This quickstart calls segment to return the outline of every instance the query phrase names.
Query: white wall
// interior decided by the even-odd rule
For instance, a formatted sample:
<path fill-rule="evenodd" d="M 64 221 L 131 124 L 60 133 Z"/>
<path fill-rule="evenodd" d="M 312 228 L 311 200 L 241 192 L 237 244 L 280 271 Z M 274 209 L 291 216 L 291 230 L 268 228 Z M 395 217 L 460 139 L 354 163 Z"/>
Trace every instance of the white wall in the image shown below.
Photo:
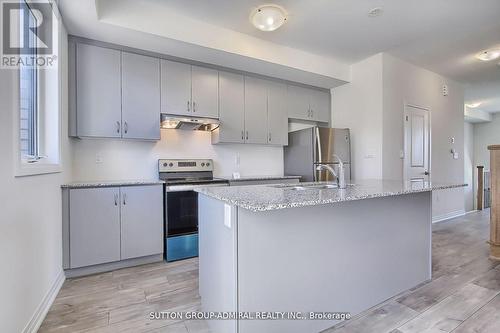
<path fill-rule="evenodd" d="M 118 180 L 141 179 L 158 179 L 157 160 L 161 158 L 210 158 L 214 160 L 215 176 L 231 176 L 233 172 L 239 171 L 242 176 L 261 175 L 283 175 L 283 149 L 278 147 L 238 144 L 212 145 L 209 132 L 195 131 L 171 130 L 161 129 L 161 141 L 155 142 L 149 142 L 101 139 L 72 140 L 73 166 L 73 180 Z M 96 163 L 96 155 L 100 155 L 103 163 Z M 240 166 L 236 163 L 239 154 Z"/>
<path fill-rule="evenodd" d="M 474 151 L 474 125 L 470 123 L 464 122 L 464 182 L 469 185 L 464 189 L 465 203 L 465 211 L 471 211 L 475 209 L 475 182 L 475 178 Z"/>
<path fill-rule="evenodd" d="M 352 66 L 352 82 L 343 86 L 338 87 L 332 90 L 332 105 L 333 112 L 332 127 L 341 128 L 351 128 L 351 157 L 353 161 L 352 172 L 353 179 L 382 179 L 382 122 L 383 116 L 382 101 L 382 54 L 378 54 Z"/>
<path fill-rule="evenodd" d="M 490 154 L 487 148 L 487 145 L 500 144 L 500 113 L 494 113 L 492 119 L 492 121 L 487 123 L 480 123 L 474 124 L 474 161 L 475 167 L 482 164 L 485 168 L 485 170 L 489 170 L 490 166 Z"/>
<path fill-rule="evenodd" d="M 432 181 L 439 182 L 462 183 L 464 174 L 463 89 L 459 84 L 427 70 L 412 65 L 390 55 L 385 53 L 375 55 L 352 66 L 352 83 L 333 89 L 333 127 L 351 127 L 354 178 L 403 179 L 403 161 L 400 157 L 400 152 L 403 148 L 403 117 L 405 102 L 431 108 L 431 134 L 432 138 L 431 169 Z M 464 211 L 463 189 L 433 192 L 433 217 L 438 218 L 460 213 Z M 442 96 L 441 90 L 443 83 L 449 86 L 449 96 Z M 453 147 L 459 152 L 459 159 L 454 160 L 450 152 Z M 455 138 L 455 143 L 451 145 L 451 138 Z"/>
<path fill-rule="evenodd" d="M 62 271 L 61 200 L 61 184 L 67 182 L 71 177 L 71 163 L 68 152 L 67 126 L 63 126 L 62 137 L 62 163 L 64 172 L 60 173 L 18 178 L 14 177 L 14 136 L 18 134 L 13 125 L 18 106 L 17 71 L 9 69 L 0 69 L 0 154 L 1 158 L 0 169 L 0 201 L 2 205 L 0 211 L 0 262 L 3 270 L 0 276 L 0 332 L 21 332 L 29 322 L 47 293 L 51 288 Z M 67 88 L 64 89 L 62 124 L 67 124 Z M 64 33 L 60 59 L 64 64 L 62 70 L 66 71 L 66 38 Z M 67 87 L 65 81 L 63 87 Z"/>
<path fill-rule="evenodd" d="M 400 152 L 403 148 L 403 138 L 404 128 L 403 119 L 404 105 L 408 103 L 429 108 L 431 113 L 431 178 L 433 182 L 462 183 L 464 175 L 464 159 L 463 154 L 464 146 L 463 117 L 464 90 L 460 84 L 430 71 L 418 67 L 401 60 L 389 54 L 384 54 L 383 61 L 383 92 L 384 98 L 383 108 L 384 112 L 383 131 L 383 177 L 390 179 L 403 179 L 403 161 L 400 157 Z M 438 219 L 449 215 L 458 214 L 464 211 L 463 189 L 454 189 L 433 192 L 433 216 Z M 448 87 L 449 92 L 448 96 L 442 96 L 442 87 L 445 83 Z M 455 160 L 450 152 L 452 148 L 457 150 L 459 158 Z M 455 140 L 454 144 L 450 143 L 452 138 Z"/>

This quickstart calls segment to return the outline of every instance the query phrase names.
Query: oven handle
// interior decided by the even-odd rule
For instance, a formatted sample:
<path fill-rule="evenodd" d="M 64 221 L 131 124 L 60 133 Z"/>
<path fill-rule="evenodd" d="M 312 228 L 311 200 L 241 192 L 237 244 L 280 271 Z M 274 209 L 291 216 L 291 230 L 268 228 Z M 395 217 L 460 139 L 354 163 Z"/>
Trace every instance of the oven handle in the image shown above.
<path fill-rule="evenodd" d="M 213 187 L 220 186 L 228 186 L 228 184 L 226 183 L 219 183 L 215 184 L 209 184 L 189 185 L 176 185 L 166 186 L 165 189 L 166 192 L 174 192 L 187 191 L 191 191 L 197 188 Z"/>

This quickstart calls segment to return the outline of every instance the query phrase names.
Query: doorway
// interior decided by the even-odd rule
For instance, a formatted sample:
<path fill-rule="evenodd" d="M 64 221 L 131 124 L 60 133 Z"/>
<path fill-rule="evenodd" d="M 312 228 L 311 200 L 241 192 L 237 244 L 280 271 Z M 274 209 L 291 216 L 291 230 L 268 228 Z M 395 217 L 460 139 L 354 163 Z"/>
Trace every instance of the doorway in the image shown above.
<path fill-rule="evenodd" d="M 405 181 L 430 181 L 430 144 L 431 140 L 430 133 L 430 109 L 413 105 L 407 104 L 404 111 L 404 168 L 403 172 Z"/>

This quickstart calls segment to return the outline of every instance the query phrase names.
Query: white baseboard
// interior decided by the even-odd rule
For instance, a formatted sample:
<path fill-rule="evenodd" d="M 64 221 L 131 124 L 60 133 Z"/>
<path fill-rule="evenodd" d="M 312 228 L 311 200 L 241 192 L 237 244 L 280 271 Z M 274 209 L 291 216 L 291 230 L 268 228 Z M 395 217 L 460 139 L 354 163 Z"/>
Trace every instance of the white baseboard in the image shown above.
<path fill-rule="evenodd" d="M 432 223 L 436 223 L 441 222 L 454 218 L 458 217 L 463 216 L 466 214 L 465 210 L 458 210 L 460 211 L 455 211 L 448 213 L 432 217 Z"/>
<path fill-rule="evenodd" d="M 61 270 L 50 289 L 44 297 L 29 321 L 25 327 L 22 332 L 25 333 L 36 333 L 40 327 L 57 295 L 65 280 L 65 276 L 63 270 Z"/>

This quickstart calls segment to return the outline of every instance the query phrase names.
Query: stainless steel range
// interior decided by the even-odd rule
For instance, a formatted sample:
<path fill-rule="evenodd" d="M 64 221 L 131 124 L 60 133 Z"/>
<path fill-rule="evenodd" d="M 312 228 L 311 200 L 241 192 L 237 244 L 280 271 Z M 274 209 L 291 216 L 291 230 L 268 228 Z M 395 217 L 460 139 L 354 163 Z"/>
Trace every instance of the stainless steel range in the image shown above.
<path fill-rule="evenodd" d="M 160 159 L 158 162 L 159 178 L 165 182 L 164 210 L 165 214 L 164 220 L 165 226 L 165 257 L 167 261 L 173 261 L 198 256 L 198 194 L 193 190 L 198 187 L 217 186 L 228 186 L 228 180 L 218 179 L 213 177 L 213 161 L 209 159 Z"/>

